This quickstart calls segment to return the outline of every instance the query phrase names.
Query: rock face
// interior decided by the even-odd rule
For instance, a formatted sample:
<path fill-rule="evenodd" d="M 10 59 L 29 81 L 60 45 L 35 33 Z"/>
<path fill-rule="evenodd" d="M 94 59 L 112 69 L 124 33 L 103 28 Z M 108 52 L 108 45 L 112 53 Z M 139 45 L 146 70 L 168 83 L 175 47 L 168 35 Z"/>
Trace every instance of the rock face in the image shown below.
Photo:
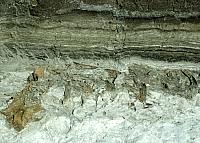
<path fill-rule="evenodd" d="M 173 0 L 169 1 L 161 0 L 144 1 L 120 0 L 103 1 L 99 2 L 87 0 L 83 1 L 79 0 L 62 0 L 58 2 L 55 0 L 37 0 L 11 1 L 1 1 L 1 20 L 0 24 L 1 32 L 0 34 L 1 38 L 0 44 L 1 48 L 0 56 L 5 58 L 18 56 L 18 57 L 34 59 L 44 59 L 59 57 L 63 59 L 72 58 L 84 58 L 99 59 L 103 58 L 122 59 L 128 57 L 141 57 L 147 59 L 159 60 L 172 62 L 179 61 L 199 62 L 200 53 L 199 44 L 199 21 L 199 12 L 200 2 L 196 0 L 187 1 L 183 0 L 178 1 Z"/>
<path fill-rule="evenodd" d="M 162 93 L 162 96 L 169 95 L 186 100 L 193 100 L 199 92 L 200 82 L 200 46 L 200 0 L 102 0 L 0 0 L 0 75 L 0 85 L 8 82 L 10 75 L 5 74 L 7 70 L 14 70 L 16 73 L 20 68 L 34 72 L 26 76 L 26 80 L 21 81 L 23 85 L 17 85 L 10 83 L 11 90 L 8 93 L 6 86 L 0 86 L 0 97 L 9 96 L 13 96 L 13 101 L 6 106 L 2 111 L 8 121 L 17 131 L 21 131 L 32 121 L 34 121 L 36 113 L 41 114 L 41 119 L 46 120 L 44 116 L 48 113 L 55 115 L 59 115 L 57 109 L 63 114 L 68 116 L 73 125 L 75 119 L 80 122 L 96 113 L 97 115 L 102 112 L 105 117 L 109 111 L 104 111 L 109 103 L 108 109 L 115 109 L 122 106 L 128 107 L 127 112 L 132 114 L 132 107 L 137 111 L 138 107 L 135 103 L 139 101 L 144 105 L 142 109 L 161 105 L 157 102 L 166 102 L 154 98 L 153 92 L 157 92 Z M 169 116 L 165 116 L 167 119 L 171 117 L 172 112 Z M 72 126 L 66 128 L 69 132 Z M 156 117 L 153 121 L 161 119 Z M 126 99 L 122 98 L 126 94 Z M 174 103 L 169 100 L 171 105 Z M 76 116 L 80 116 L 80 120 Z"/>
<path fill-rule="evenodd" d="M 108 98 L 111 103 L 117 102 L 121 103 L 118 98 L 122 98 L 123 95 L 119 95 L 120 92 L 128 96 L 124 104 L 131 108 L 133 107 L 136 112 L 139 107 L 134 103 L 141 102 L 146 109 L 157 104 L 151 101 L 153 94 L 151 94 L 152 91 L 161 93 L 165 96 L 173 95 L 176 97 L 180 97 L 189 100 L 191 100 L 195 98 L 199 91 L 199 85 L 200 77 L 199 66 L 181 67 L 181 64 L 176 64 L 174 69 L 171 64 L 167 68 L 167 64 L 163 62 L 164 66 L 159 65 L 159 63 L 155 66 L 151 63 L 139 63 L 139 58 L 135 63 L 131 60 L 121 61 L 116 62 L 115 60 L 110 61 L 108 60 L 78 60 L 64 61 L 60 59 L 52 63 L 52 60 L 43 62 L 43 67 L 39 67 L 36 65 L 42 65 L 41 61 L 36 60 L 32 61 L 27 61 L 38 67 L 29 75 L 27 80 L 21 91 L 9 93 L 9 91 L 5 91 L 1 96 L 4 97 L 5 95 L 13 98 L 6 108 L 2 110 L 3 115 L 5 115 L 10 124 L 18 131 L 20 131 L 26 127 L 31 121 L 36 121 L 40 120 L 46 116 L 45 114 L 49 109 L 59 107 L 59 110 L 65 110 L 69 115 L 67 116 L 74 116 L 76 110 L 84 110 L 85 106 L 93 106 L 83 112 L 89 112 L 92 108 L 92 113 L 98 111 L 102 103 L 102 101 L 106 108 L 108 101 L 99 100 L 104 97 Z M 4 92 L 4 85 L 6 81 L 0 82 L 0 90 Z M 22 65 L 27 68 L 31 68 L 30 65 Z M 60 89 L 55 92 L 51 91 L 57 88 Z M 39 117 L 34 115 L 38 113 Z"/>

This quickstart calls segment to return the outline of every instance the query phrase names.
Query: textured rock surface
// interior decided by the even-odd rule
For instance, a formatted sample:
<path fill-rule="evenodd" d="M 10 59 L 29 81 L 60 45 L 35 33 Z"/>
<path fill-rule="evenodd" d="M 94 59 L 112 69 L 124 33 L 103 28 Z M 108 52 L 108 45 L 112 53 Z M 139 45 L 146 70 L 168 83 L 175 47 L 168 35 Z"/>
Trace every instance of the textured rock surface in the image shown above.
<path fill-rule="evenodd" d="M 1 57 L 17 57 L 43 59 L 58 57 L 65 59 L 69 57 L 74 58 L 93 58 L 97 59 L 106 58 L 120 59 L 133 56 L 172 62 L 177 61 L 186 61 L 199 62 L 200 53 L 199 44 L 199 28 L 199 2 L 195 0 L 189 1 L 167 1 L 155 0 L 147 2 L 145 1 L 103 1 L 99 2 L 93 1 L 70 1 L 62 0 L 58 2 L 54 0 L 33 0 L 31 1 L 9 1 L 1 2 L 2 9 L 0 25 L 1 33 L 0 32 L 1 39 L 0 43 L 1 47 Z"/>
<path fill-rule="evenodd" d="M 87 142 L 187 142 L 199 142 L 199 114 L 200 68 L 198 64 L 200 60 L 200 2 L 196 0 L 105 0 L 98 1 L 92 0 L 0 0 L 0 108 L 2 113 L 0 117 L 1 127 L 0 136 L 4 142 Z M 31 89 L 26 83 L 31 83 Z M 16 132 L 12 127 L 21 133 Z M 10 101 L 11 97 L 15 100 Z"/>
<path fill-rule="evenodd" d="M 198 143 L 200 102 L 198 93 L 199 87 L 199 77 L 198 73 L 200 68 L 199 64 L 157 62 L 138 59 L 121 60 L 117 62 L 113 60 L 71 60 L 65 61 L 58 59 L 44 61 L 40 60 L 23 60 L 19 61 L 4 62 L 0 66 L 1 71 L 0 94 L 0 105 L 2 111 L 7 111 L 8 118 L 13 114 L 12 110 L 24 109 L 28 114 L 21 114 L 16 111 L 14 118 L 9 119 L 14 123 L 15 130 L 21 130 L 19 133 L 12 129 L 12 126 L 6 122 L 6 117 L 0 114 L 1 139 L 5 142 L 28 142 L 32 143 L 41 142 L 49 143 L 60 142 L 108 142 L 153 142 L 157 139 L 157 142 L 188 142 L 192 141 Z M 45 68 L 45 73 L 43 78 L 33 81 L 31 90 L 24 92 L 27 82 L 27 78 L 37 66 Z M 140 100 L 140 83 L 147 83 L 147 93 L 145 101 Z M 35 105 L 39 106 L 40 112 L 37 110 L 32 110 Z M 17 98 L 9 102 L 11 96 Z M 20 106 L 14 106 L 20 101 Z"/>

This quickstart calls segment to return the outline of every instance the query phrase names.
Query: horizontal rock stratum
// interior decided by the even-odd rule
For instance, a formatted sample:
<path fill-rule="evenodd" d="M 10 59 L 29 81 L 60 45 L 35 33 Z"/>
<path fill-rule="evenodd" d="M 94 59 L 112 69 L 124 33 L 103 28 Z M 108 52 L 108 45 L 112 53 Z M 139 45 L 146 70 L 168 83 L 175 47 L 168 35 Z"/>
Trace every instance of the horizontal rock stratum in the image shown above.
<path fill-rule="evenodd" d="M 55 0 L 34 0 L 14 1 L 10 0 L 0 2 L 1 11 L 0 12 L 0 54 L 2 58 L 17 57 L 36 59 L 44 59 L 58 57 L 62 59 L 72 58 L 109 59 L 122 59 L 126 57 L 141 57 L 145 59 L 150 59 L 173 62 L 178 61 L 200 62 L 200 47 L 199 49 L 200 29 L 199 19 L 200 13 L 200 2 L 196 0 L 172 0 L 168 1 L 164 0 L 141 1 L 131 0 L 104 0 L 99 2 L 92 0 L 78 0 L 74 1 L 70 0 L 61 0 L 58 2 Z"/>

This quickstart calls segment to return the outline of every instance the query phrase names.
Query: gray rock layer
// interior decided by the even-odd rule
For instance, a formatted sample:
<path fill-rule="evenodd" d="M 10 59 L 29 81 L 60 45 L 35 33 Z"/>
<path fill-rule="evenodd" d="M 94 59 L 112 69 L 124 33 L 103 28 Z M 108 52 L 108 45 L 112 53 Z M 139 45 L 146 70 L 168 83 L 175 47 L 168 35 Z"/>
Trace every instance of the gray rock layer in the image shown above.
<path fill-rule="evenodd" d="M 59 1 L 53 0 L 9 0 L 0 2 L 0 30 L 0 54 L 1 58 L 18 57 L 36 59 L 44 59 L 58 57 L 64 59 L 69 58 L 92 58 L 99 59 L 104 58 L 121 59 L 134 56 L 143 58 L 173 62 L 178 61 L 200 62 L 199 35 L 200 28 L 199 23 L 199 1 L 195 0 L 188 1 L 184 0 L 174 0 L 166 1 L 162 0 L 144 1 L 120 0 L 104 0 L 99 2 L 91 0 L 63 0 Z"/>
<path fill-rule="evenodd" d="M 0 2 L 0 55 L 1 59 L 26 58 L 35 60 L 40 59 L 44 60 L 58 58 L 65 61 L 70 58 L 75 59 L 101 59 L 105 60 L 110 59 L 117 62 L 124 59 L 135 57 L 139 57 L 145 60 L 149 60 L 173 62 L 193 62 L 198 63 L 200 60 L 200 22 L 199 18 L 200 14 L 200 2 L 197 0 L 192 0 L 188 1 L 184 0 L 153 0 L 149 1 L 125 0 L 104 0 L 100 1 L 90 0 L 62 0 L 58 1 L 54 0 L 5 0 Z M 137 88 L 137 82 L 140 81 L 150 84 L 153 89 L 163 90 L 189 97 L 198 92 L 198 82 L 199 75 L 198 70 L 192 70 L 186 71 L 181 69 L 177 70 L 170 69 L 166 70 L 159 70 L 139 65 L 128 67 L 130 74 L 127 78 L 133 80 L 135 85 L 130 85 Z M 111 83 L 110 87 L 114 86 Z"/>

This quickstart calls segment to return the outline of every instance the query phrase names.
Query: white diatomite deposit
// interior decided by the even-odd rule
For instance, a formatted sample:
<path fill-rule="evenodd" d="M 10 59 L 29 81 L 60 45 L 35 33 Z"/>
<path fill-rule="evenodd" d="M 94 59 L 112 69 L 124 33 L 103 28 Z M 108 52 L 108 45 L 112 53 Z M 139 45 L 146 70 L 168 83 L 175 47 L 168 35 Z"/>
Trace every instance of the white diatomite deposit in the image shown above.
<path fill-rule="evenodd" d="M 163 92 L 149 91 L 147 98 L 147 102 L 153 104 L 148 108 L 143 108 L 143 104 L 138 101 L 135 102 L 136 110 L 128 107 L 129 100 L 132 100 L 127 91 L 125 90 L 114 92 L 102 92 L 102 95 L 98 97 L 97 106 L 93 96 L 89 96 L 84 102 L 83 106 L 80 105 L 81 99 L 79 94 L 72 100 L 73 104 L 67 105 L 61 104 L 62 96 L 64 93 L 64 86 L 52 86 L 45 95 L 47 97 L 42 99 L 42 106 L 46 109 L 37 115 L 42 118 L 38 121 L 34 121 L 30 123 L 20 132 L 15 131 L 9 124 L 4 116 L 0 113 L 0 143 L 104 143 L 182 143 L 200 143 L 200 96 L 199 94 L 195 95 L 193 99 L 189 100 L 179 96 L 174 96 L 161 93 Z M 4 92 L 10 89 L 13 93 L 22 89 L 30 72 L 31 71 L 15 71 L 4 73 L 6 72 L 1 73 L 0 90 L 0 106 L 1 110 L 7 106 L 6 100 L 10 98 Z M 113 101 L 111 101 L 111 97 L 115 97 Z"/>

